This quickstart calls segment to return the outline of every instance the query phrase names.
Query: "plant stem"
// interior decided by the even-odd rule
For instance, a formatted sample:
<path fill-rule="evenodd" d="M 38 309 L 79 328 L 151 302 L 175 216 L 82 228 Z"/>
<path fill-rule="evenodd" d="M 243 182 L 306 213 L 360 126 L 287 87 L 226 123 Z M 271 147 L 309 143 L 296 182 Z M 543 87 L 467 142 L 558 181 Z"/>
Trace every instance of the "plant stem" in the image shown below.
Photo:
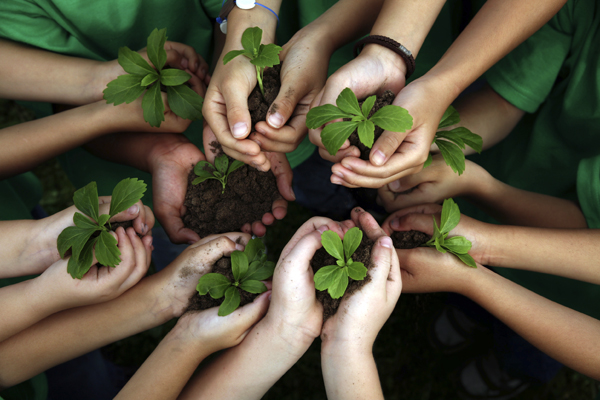
<path fill-rule="evenodd" d="M 258 84 L 264 99 L 265 98 L 266 100 L 266 98 L 263 85 L 263 69 L 257 66 L 256 66 Z"/>

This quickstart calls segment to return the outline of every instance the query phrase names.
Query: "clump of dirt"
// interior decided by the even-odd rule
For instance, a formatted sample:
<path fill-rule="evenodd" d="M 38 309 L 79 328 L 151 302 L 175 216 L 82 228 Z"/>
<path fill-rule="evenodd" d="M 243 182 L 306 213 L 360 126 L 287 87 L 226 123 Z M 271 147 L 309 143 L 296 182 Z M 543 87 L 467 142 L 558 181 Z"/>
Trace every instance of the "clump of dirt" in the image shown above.
<path fill-rule="evenodd" d="M 252 127 L 254 127 L 257 122 L 266 120 L 268 110 L 278 95 L 281 87 L 280 76 L 281 64 L 273 66 L 275 67 L 265 69 L 263 76 L 263 85 L 265 93 L 264 98 L 257 83 L 255 87 L 248 98 L 248 105 L 251 118 Z"/>
<path fill-rule="evenodd" d="M 395 231 L 391 236 L 393 244 L 396 249 L 412 249 L 421 246 L 431 239 L 431 236 L 425 233 L 414 230 L 409 231 Z"/>
<path fill-rule="evenodd" d="M 381 96 L 377 96 L 374 106 L 369 114 L 369 119 L 377 111 L 387 105 L 391 105 L 395 98 L 394 92 L 387 90 Z M 368 161 L 371 148 L 366 147 L 359 139 L 356 129 L 349 138 L 350 144 L 354 146 L 358 147 L 361 152 L 360 158 L 364 160 Z M 375 126 L 374 137 L 374 144 L 384 131 L 381 127 Z M 359 105 L 362 107 L 364 100 L 359 102 Z"/>
<path fill-rule="evenodd" d="M 219 299 L 213 299 L 210 294 L 202 295 L 201 296 L 197 291 L 190 299 L 186 312 L 191 311 L 199 311 L 218 306 L 220 306 L 224 300 L 224 296 Z M 214 273 L 219 273 L 223 275 L 233 282 L 234 279 L 231 264 L 231 259 L 227 257 L 223 257 L 214 264 L 212 271 Z M 240 307 L 241 307 L 254 301 L 254 299 L 260 294 L 255 294 L 249 293 L 243 290 L 239 290 L 240 294 Z"/>

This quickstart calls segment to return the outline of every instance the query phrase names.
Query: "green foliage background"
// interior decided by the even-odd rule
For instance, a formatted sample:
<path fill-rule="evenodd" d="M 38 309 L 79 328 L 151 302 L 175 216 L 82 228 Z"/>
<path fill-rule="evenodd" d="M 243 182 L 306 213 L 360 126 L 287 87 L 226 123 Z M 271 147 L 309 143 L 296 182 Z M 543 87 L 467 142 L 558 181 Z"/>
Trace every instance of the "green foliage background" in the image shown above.
<path fill-rule="evenodd" d="M 457 399 L 452 374 L 466 358 L 444 357 L 429 346 L 427 336 L 428 325 L 431 318 L 442 305 L 445 294 L 410 295 L 402 294 L 396 309 L 380 333 L 374 347 L 374 352 L 384 392 L 386 399 L 419 400 Z M 326 399 L 320 366 L 320 342 L 318 338 L 296 365 L 265 395 L 263 399 L 284 400 Z M 522 400 L 594 400 L 600 389 L 600 383 L 584 376 L 568 368 L 563 368 L 557 376 L 548 384 L 530 388 L 515 399 Z M 116 363 L 128 367 L 131 373 L 143 362 L 174 324 L 174 320 L 163 325 L 105 347 L 102 351 Z M 71 205 L 74 188 L 55 159 L 35 168 L 34 173 L 40 178 L 44 187 L 43 207 L 51 214 Z M 287 217 L 270 228 L 264 240 L 267 246 L 269 259 L 277 262 L 277 256 L 298 227 L 312 215 L 309 211 L 292 202 L 289 206 Z M 31 119 L 31 113 L 10 101 L 0 100 L 0 128 Z"/>

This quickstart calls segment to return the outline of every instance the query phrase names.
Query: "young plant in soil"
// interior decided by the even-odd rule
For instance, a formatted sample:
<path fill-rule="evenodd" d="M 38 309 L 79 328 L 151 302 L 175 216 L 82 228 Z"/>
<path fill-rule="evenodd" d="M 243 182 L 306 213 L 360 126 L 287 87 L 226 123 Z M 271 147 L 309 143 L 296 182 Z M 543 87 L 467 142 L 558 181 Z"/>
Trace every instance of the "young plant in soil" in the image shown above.
<path fill-rule="evenodd" d="M 252 27 L 245 30 L 242 35 L 241 42 L 243 50 L 234 50 L 227 53 L 223 59 L 223 63 L 226 64 L 233 59 L 242 54 L 251 60 L 249 61 L 255 66 L 258 84 L 263 97 L 266 97 L 263 82 L 265 68 L 280 64 L 279 54 L 283 48 L 274 44 L 261 44 L 263 30 L 258 27 Z"/>
<path fill-rule="evenodd" d="M 194 186 L 208 179 L 215 179 L 221 182 L 222 186 L 222 193 L 224 193 L 227 182 L 227 176 L 244 165 L 240 160 L 234 160 L 230 165 L 228 156 L 223 154 L 215 158 L 215 162 L 214 166 L 206 161 L 199 161 L 194 168 L 194 173 L 198 176 L 191 182 Z"/>
<path fill-rule="evenodd" d="M 481 136 L 473 133 L 465 127 L 459 127 L 446 131 L 437 131 L 432 143 L 437 145 L 447 165 L 451 167 L 453 171 L 461 175 L 465 169 L 465 156 L 462 151 L 466 144 L 478 153 L 481 153 L 483 144 Z M 458 113 L 454 107 L 450 105 L 443 115 L 438 127 L 440 129 L 456 124 L 460 122 L 460 118 Z M 432 160 L 432 156 L 430 153 L 424 165 L 424 168 L 431 164 Z"/>
<path fill-rule="evenodd" d="M 314 274 L 315 289 L 322 291 L 327 290 L 332 299 L 337 299 L 343 296 L 348 286 L 348 278 L 358 281 L 363 281 L 367 273 L 367 269 L 362 262 L 354 261 L 352 256 L 362 241 L 363 232 L 355 226 L 346 232 L 343 242 L 335 232 L 329 230 L 324 232 L 321 236 L 321 242 L 326 251 L 336 259 L 336 265 L 329 265 L 321 268 Z"/>
<path fill-rule="evenodd" d="M 109 214 L 99 214 L 99 202 L 96 182 L 92 182 L 74 193 L 73 201 L 75 205 L 83 214 L 76 212 L 73 218 L 75 226 L 65 228 L 58 237 L 57 246 L 60 256 L 64 257 L 66 252 L 71 249 L 71 256 L 68 262 L 67 271 L 73 278 L 81 279 L 91 268 L 93 260 L 93 250 L 98 261 L 101 265 L 114 267 L 120 263 L 120 252 L 117 246 L 117 241 L 109 232 L 112 228 L 109 219 L 119 213 L 126 210 L 140 200 L 146 190 L 147 184 L 135 178 L 127 178 L 118 183 L 113 190 Z"/>
<path fill-rule="evenodd" d="M 331 155 L 335 155 L 339 149 L 355 130 L 361 142 L 366 147 L 371 148 L 375 139 L 375 128 L 379 127 L 383 130 L 402 132 L 412 128 L 413 120 L 407 110 L 401 107 L 392 105 L 386 105 L 372 113 L 377 96 L 370 96 L 360 105 L 353 91 L 349 88 L 345 88 L 340 94 L 336 101 L 337 107 L 330 104 L 312 108 L 308 113 L 306 119 L 306 124 L 309 129 L 316 129 L 328 122 L 337 119 L 345 119 L 340 121 L 326 125 L 321 132 L 322 143 Z"/>
<path fill-rule="evenodd" d="M 425 246 L 434 247 L 439 251 L 443 253 L 449 252 L 457 257 L 469 267 L 477 268 L 476 264 L 474 260 L 468 253 L 472 246 L 471 242 L 463 236 L 455 236 L 448 238 L 449 232 L 457 226 L 460 220 L 460 211 L 458 205 L 451 199 L 444 200 L 441 216 L 440 226 L 438 227 L 435 217 L 433 217 L 434 227 L 434 233 L 430 240 L 425 243 Z"/>
<path fill-rule="evenodd" d="M 127 47 L 120 47 L 118 54 L 118 62 L 127 73 L 108 83 L 107 87 L 104 91 L 104 99 L 110 104 L 118 105 L 124 103 L 131 103 L 143 94 L 142 105 L 144 120 L 154 127 L 159 127 L 164 119 L 164 106 L 160 89 L 166 90 L 169 107 L 175 114 L 185 119 L 195 120 L 202 118 L 203 99 L 185 83 L 192 77 L 181 69 L 165 69 L 167 54 L 164 48 L 166 38 L 166 28 L 159 30 L 154 28 L 147 40 L 147 54 L 152 66 L 140 55 Z"/>
<path fill-rule="evenodd" d="M 272 277 L 275 267 L 275 263 L 266 260 L 266 254 L 264 254 L 264 245 L 260 239 L 256 238 L 249 241 L 244 251 L 234 251 L 231 255 L 231 270 L 233 275 L 233 279 L 229 279 L 225 276 L 219 273 L 209 273 L 200 277 L 197 287 L 198 294 L 202 296 L 209 294 L 211 298 L 216 299 L 224 298 L 218 310 L 218 316 L 224 316 L 229 315 L 239 307 L 241 302 L 241 294 L 245 292 L 257 295 L 268 290 L 261 281 Z"/>

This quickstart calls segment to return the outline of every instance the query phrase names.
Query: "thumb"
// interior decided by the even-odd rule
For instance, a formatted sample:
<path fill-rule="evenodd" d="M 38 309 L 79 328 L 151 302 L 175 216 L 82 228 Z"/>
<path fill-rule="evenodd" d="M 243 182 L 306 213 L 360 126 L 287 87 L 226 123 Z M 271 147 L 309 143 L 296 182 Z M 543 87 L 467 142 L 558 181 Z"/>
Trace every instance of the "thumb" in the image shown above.
<path fill-rule="evenodd" d="M 384 131 L 372 147 L 369 157 L 370 161 L 373 165 L 380 166 L 386 163 L 389 158 L 393 155 L 400 146 L 407 134 L 408 133 L 401 133 L 389 131 Z"/>
<path fill-rule="evenodd" d="M 415 230 L 423 232 L 432 235 L 433 233 L 433 218 L 436 216 L 429 214 L 421 214 L 414 213 L 399 217 L 390 219 L 390 227 L 395 231 L 406 231 Z"/>
<path fill-rule="evenodd" d="M 239 327 L 238 331 L 242 332 L 238 339 L 238 343 L 242 341 L 254 324 L 255 324 L 265 315 L 268 310 L 270 302 L 271 291 L 270 290 L 260 295 L 251 303 L 247 304 L 236 310 L 235 314 L 231 314 L 230 316 L 235 317 L 235 324 Z"/>

